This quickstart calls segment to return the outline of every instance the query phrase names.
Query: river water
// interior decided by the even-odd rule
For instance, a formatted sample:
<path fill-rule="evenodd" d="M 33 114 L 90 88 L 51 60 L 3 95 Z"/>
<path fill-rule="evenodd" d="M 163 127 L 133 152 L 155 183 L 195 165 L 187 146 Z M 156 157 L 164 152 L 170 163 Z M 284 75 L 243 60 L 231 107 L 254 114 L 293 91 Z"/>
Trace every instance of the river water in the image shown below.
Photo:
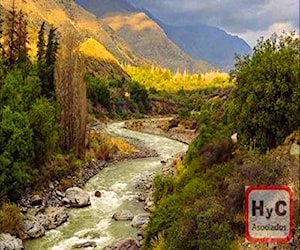
<path fill-rule="evenodd" d="M 135 183 L 144 176 L 148 174 L 156 172 L 162 169 L 161 160 L 166 161 L 176 154 L 187 150 L 187 145 L 164 137 L 132 131 L 123 128 L 124 123 L 114 123 L 107 126 L 107 132 L 113 135 L 137 139 L 144 143 L 148 147 L 157 151 L 159 157 L 123 161 L 116 163 L 112 163 L 98 174 L 88 181 L 84 189 L 90 193 L 91 199 L 91 206 L 84 208 L 70 210 L 70 218 L 66 223 L 54 230 L 47 231 L 45 236 L 38 239 L 27 241 L 25 244 L 25 250 L 40 250 L 44 249 L 59 250 L 70 250 L 74 244 L 90 241 L 96 242 L 97 247 L 91 249 L 100 249 L 123 238 L 136 236 L 137 230 L 131 227 L 130 222 L 124 222 L 114 221 L 112 217 L 114 213 L 125 209 L 130 211 L 135 215 L 144 212 L 143 207 L 143 203 L 137 201 L 135 191 Z M 97 198 L 93 195 L 97 189 L 102 193 L 101 198 Z"/>

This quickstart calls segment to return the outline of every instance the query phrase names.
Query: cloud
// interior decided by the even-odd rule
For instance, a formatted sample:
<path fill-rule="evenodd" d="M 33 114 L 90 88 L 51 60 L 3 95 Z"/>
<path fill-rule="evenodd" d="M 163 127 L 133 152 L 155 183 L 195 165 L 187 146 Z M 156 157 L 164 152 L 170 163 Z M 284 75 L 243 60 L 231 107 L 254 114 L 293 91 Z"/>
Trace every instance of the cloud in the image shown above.
<path fill-rule="evenodd" d="M 247 41 L 253 44 L 254 37 L 271 33 L 276 32 L 281 32 L 280 28 L 295 30 L 299 33 L 299 0 L 183 0 L 127 0 L 133 2 L 138 5 L 148 9 L 159 18 L 166 22 L 180 25 L 187 24 L 203 23 L 221 28 L 232 34 L 237 34 L 243 37 L 247 37 Z"/>

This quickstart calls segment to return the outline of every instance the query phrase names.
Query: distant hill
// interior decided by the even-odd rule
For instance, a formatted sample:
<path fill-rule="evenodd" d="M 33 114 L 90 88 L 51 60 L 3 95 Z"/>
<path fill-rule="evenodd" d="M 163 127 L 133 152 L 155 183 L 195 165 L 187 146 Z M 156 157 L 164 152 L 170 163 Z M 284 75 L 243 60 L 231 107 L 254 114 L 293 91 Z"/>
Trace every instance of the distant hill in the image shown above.
<path fill-rule="evenodd" d="M 215 68 L 204 61 L 192 58 L 169 39 L 161 27 L 144 13 L 138 12 L 139 10 L 132 6 L 128 6 L 128 2 L 119 0 L 75 0 L 80 4 L 89 11 L 90 11 L 100 18 L 105 24 L 113 29 L 130 47 L 135 52 L 142 57 L 147 59 L 155 65 L 171 69 L 173 72 L 178 70 L 182 71 L 186 70 L 191 73 L 202 73 L 210 71 Z"/>
<path fill-rule="evenodd" d="M 242 39 L 231 35 L 220 29 L 213 27 L 201 24 L 194 26 L 173 26 L 162 23 L 159 24 L 164 30 L 169 38 L 175 43 L 183 50 L 191 56 L 196 59 L 200 59 L 204 60 L 217 67 L 224 71 L 230 70 L 234 65 L 234 57 L 236 53 L 242 55 L 247 54 L 251 54 L 251 47 Z"/>
<path fill-rule="evenodd" d="M 184 51 L 194 58 L 204 60 L 224 71 L 229 71 L 234 65 L 235 59 L 234 61 L 235 54 L 243 55 L 252 53 L 251 47 L 242 39 L 236 36 L 231 35 L 220 29 L 215 27 L 203 24 L 189 25 L 173 25 L 167 24 L 154 17 L 151 13 L 145 10 L 145 12 L 163 28 L 168 37 Z"/>

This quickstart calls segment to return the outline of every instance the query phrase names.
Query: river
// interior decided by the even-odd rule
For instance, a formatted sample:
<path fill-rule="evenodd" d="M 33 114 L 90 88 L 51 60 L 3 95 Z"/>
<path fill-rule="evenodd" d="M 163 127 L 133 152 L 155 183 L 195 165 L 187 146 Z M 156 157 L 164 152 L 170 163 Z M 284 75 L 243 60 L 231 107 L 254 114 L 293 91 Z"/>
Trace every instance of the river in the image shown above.
<path fill-rule="evenodd" d="M 74 244 L 90 241 L 96 242 L 97 247 L 91 249 L 102 249 L 106 246 L 119 240 L 128 237 L 135 237 L 137 232 L 135 228 L 131 227 L 130 222 L 113 221 L 112 217 L 114 213 L 125 209 L 130 211 L 135 215 L 144 212 L 143 207 L 143 203 L 137 201 L 137 197 L 135 191 L 135 184 L 139 179 L 148 174 L 156 172 L 162 169 L 161 161 L 165 161 L 171 158 L 176 154 L 187 150 L 187 145 L 164 137 L 132 131 L 123 128 L 124 123 L 114 123 L 107 126 L 107 132 L 113 135 L 137 139 L 144 143 L 146 146 L 157 151 L 158 157 L 130 160 L 110 164 L 98 174 L 89 180 L 85 186 L 85 190 L 89 191 L 91 198 L 91 206 L 84 208 L 70 210 L 68 222 L 59 227 L 54 230 L 47 231 L 45 236 L 38 239 L 27 241 L 25 244 L 25 250 L 39 250 L 43 249 L 60 250 L 70 250 Z M 100 191 L 102 195 L 100 199 L 94 196 L 96 190 Z"/>

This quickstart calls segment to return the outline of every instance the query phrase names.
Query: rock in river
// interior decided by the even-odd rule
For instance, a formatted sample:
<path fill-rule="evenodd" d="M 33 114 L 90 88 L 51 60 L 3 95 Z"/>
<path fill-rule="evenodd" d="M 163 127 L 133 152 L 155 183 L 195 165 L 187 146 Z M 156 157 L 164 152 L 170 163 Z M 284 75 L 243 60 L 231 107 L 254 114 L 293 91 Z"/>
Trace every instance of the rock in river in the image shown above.
<path fill-rule="evenodd" d="M 68 189 L 67 189 L 65 193 L 65 197 L 63 200 L 64 202 L 68 204 L 72 207 L 83 207 L 91 205 L 90 200 L 90 196 L 88 192 L 81 189 L 77 187 L 72 187 Z"/>
<path fill-rule="evenodd" d="M 131 225 L 134 227 L 138 228 L 142 228 L 143 227 L 148 223 L 149 219 L 150 219 L 149 214 L 145 213 L 141 214 L 139 214 L 133 218 Z"/>
<path fill-rule="evenodd" d="M 45 213 L 48 218 L 49 223 L 48 226 L 44 227 L 48 230 L 51 229 L 53 229 L 59 226 L 63 223 L 67 221 L 69 216 L 68 217 L 67 209 L 63 207 L 48 207 L 47 209 L 46 207 Z"/>
<path fill-rule="evenodd" d="M 45 230 L 44 228 L 38 221 L 34 220 L 25 220 L 22 226 L 22 230 L 24 233 L 26 238 L 37 238 L 43 236 L 45 234 Z"/>
<path fill-rule="evenodd" d="M 123 210 L 119 212 L 117 212 L 113 215 L 113 219 L 117 221 L 128 221 L 132 220 L 134 216 L 133 215 L 129 210 Z"/>
<path fill-rule="evenodd" d="M 24 247 L 22 242 L 23 241 L 15 237 L 10 235 L 11 234 L 0 234 L 0 250 L 20 250 L 24 249 Z"/>

